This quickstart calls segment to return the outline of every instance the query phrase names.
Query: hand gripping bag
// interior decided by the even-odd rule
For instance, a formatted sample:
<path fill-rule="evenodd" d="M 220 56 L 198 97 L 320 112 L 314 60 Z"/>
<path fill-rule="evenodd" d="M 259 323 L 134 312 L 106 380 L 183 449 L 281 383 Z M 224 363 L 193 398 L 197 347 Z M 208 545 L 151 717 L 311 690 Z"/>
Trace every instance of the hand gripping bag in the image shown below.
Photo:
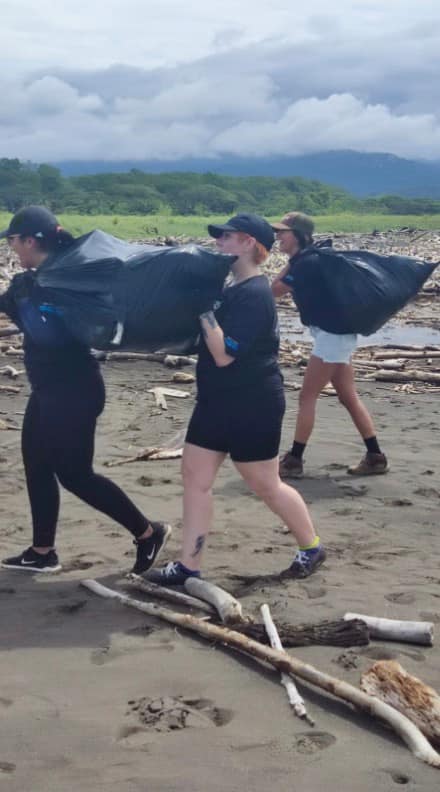
<path fill-rule="evenodd" d="M 413 298 L 439 264 L 397 255 L 384 256 L 367 250 L 351 250 L 339 251 L 329 247 L 312 247 L 306 248 L 291 266 L 289 282 L 303 324 L 317 327 L 332 333 L 369 335 L 377 331 L 409 301 Z"/>

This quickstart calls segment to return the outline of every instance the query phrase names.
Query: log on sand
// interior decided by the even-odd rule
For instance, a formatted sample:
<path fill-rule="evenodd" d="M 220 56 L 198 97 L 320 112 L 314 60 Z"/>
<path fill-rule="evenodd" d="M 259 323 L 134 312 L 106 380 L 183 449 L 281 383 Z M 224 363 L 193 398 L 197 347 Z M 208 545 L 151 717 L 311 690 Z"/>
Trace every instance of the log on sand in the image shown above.
<path fill-rule="evenodd" d="M 369 630 L 370 637 L 429 646 L 433 646 L 433 632 L 434 626 L 432 622 L 406 621 L 371 616 L 355 613 L 346 613 L 343 619 L 348 621 L 355 619 L 364 621 Z"/>
<path fill-rule="evenodd" d="M 324 621 L 314 624 L 293 625 L 282 623 L 277 625 L 281 641 L 285 647 L 317 645 L 337 646 L 341 647 L 362 646 L 369 645 L 369 630 L 364 621 L 357 619 L 346 621 L 341 619 L 334 621 Z M 266 643 L 268 641 L 264 625 L 251 623 L 237 626 L 238 631 L 262 643 Z"/>
<path fill-rule="evenodd" d="M 212 605 L 218 613 L 223 624 L 236 624 L 245 623 L 248 621 L 243 615 L 241 603 L 230 594 L 220 587 L 203 579 L 193 577 L 189 577 L 185 582 L 184 587 L 188 594 Z"/>
<path fill-rule="evenodd" d="M 440 746 L 440 697 L 434 689 L 428 686 L 416 677 L 409 675 L 399 663 L 393 660 L 376 662 L 370 669 L 361 675 L 361 689 L 393 707 L 410 719 L 431 742 Z"/>
<path fill-rule="evenodd" d="M 181 614 L 151 603 L 140 602 L 100 584 L 94 580 L 85 580 L 80 584 L 100 596 L 117 600 L 123 604 L 154 617 L 160 618 L 172 624 L 194 632 L 208 639 L 220 642 L 251 655 L 270 664 L 282 672 L 299 677 L 341 699 L 372 716 L 382 719 L 402 738 L 416 757 L 434 767 L 440 768 L 440 756 L 433 748 L 424 736 L 410 720 L 392 707 L 345 682 L 320 671 L 313 666 L 287 654 L 263 645 L 233 630 L 215 625 L 189 615 Z"/>

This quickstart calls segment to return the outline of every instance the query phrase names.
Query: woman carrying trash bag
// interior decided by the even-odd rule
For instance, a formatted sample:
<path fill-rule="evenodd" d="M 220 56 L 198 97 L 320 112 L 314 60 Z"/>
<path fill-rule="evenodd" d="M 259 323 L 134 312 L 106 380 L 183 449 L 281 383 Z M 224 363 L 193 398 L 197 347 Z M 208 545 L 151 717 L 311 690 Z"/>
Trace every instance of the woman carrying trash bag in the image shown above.
<path fill-rule="evenodd" d="M 368 410 L 360 399 L 356 389 L 351 357 L 356 348 L 358 337 L 354 334 L 336 334 L 325 331 L 318 327 L 308 327 L 314 341 L 312 352 L 305 372 L 299 399 L 299 405 L 294 440 L 291 450 L 284 454 L 280 461 L 280 476 L 288 478 L 301 478 L 303 474 L 303 454 L 313 429 L 317 400 L 323 388 L 329 383 L 333 385 L 340 401 L 347 410 L 363 440 L 366 448 L 366 453 L 359 463 L 348 468 L 348 473 L 359 476 L 383 474 L 388 471 L 387 460 L 378 443 L 374 426 Z M 291 292 L 295 276 L 295 265 L 303 249 L 313 244 L 314 223 L 310 216 L 297 212 L 291 212 L 284 216 L 280 223 L 273 223 L 272 227 L 276 233 L 280 251 L 289 256 L 289 262 L 272 282 L 272 291 L 275 298 Z"/>
<path fill-rule="evenodd" d="M 140 574 L 149 568 L 165 545 L 171 531 L 168 525 L 148 520 L 116 484 L 93 471 L 94 440 L 97 419 L 103 410 L 105 402 L 105 389 L 98 363 L 88 348 L 73 337 L 56 312 L 45 312 L 44 291 L 37 283 L 35 272 L 49 256 L 56 255 L 72 245 L 75 239 L 58 224 L 56 217 L 44 207 L 30 206 L 17 212 L 6 230 L 0 234 L 18 257 L 25 272 L 16 275 L 5 293 L 0 296 L 0 311 L 7 314 L 24 334 L 24 363 L 31 386 L 31 393 L 24 416 L 22 432 L 22 452 L 33 523 L 33 544 L 23 552 L 2 561 L 1 567 L 34 572 L 56 572 L 61 568 L 55 548 L 55 538 L 59 509 L 59 483 L 87 503 L 120 523 L 133 535 L 138 554 L 132 571 Z"/>
<path fill-rule="evenodd" d="M 189 423 L 183 454 L 182 469 L 184 489 L 183 502 L 183 547 L 178 561 L 171 562 L 161 569 L 153 569 L 146 576 L 148 580 L 164 585 L 182 585 L 189 576 L 199 576 L 202 553 L 213 515 L 212 487 L 221 464 L 229 454 L 238 472 L 251 489 L 288 527 L 300 546 L 289 568 L 281 574 L 294 578 L 308 577 L 325 560 L 325 552 L 316 534 L 307 508 L 298 492 L 280 480 L 278 472 L 278 453 L 285 403 L 282 378 L 277 361 L 279 338 L 276 308 L 268 280 L 259 271 L 259 265 L 268 255 L 274 241 L 274 234 L 269 224 L 261 217 L 250 214 L 238 214 L 223 225 L 208 225 L 208 232 L 215 238 L 220 252 L 237 257 L 232 266 L 233 284 L 224 289 L 220 303 L 200 316 L 202 334 L 197 367 L 197 403 Z"/>

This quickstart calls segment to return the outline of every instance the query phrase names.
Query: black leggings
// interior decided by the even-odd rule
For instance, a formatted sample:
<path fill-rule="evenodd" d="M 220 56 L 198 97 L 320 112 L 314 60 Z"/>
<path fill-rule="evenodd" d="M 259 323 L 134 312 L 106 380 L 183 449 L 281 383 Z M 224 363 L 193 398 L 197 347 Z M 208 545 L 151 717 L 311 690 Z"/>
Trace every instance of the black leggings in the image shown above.
<path fill-rule="evenodd" d="M 116 484 L 93 471 L 94 439 L 97 419 L 105 406 L 105 387 L 100 373 L 73 383 L 52 385 L 31 394 L 24 417 L 22 432 L 22 451 L 33 524 L 33 545 L 37 547 L 53 547 L 59 511 L 59 483 L 87 503 L 112 518 L 138 537 L 145 531 L 149 524 L 147 519 Z"/>

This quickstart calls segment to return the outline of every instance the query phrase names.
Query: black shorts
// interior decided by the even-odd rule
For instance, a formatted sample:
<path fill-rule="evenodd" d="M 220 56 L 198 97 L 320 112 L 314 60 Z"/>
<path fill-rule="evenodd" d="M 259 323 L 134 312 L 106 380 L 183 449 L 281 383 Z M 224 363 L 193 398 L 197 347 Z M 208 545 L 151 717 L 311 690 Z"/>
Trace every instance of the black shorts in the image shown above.
<path fill-rule="evenodd" d="M 200 447 L 229 454 L 232 460 L 239 462 L 252 462 L 272 459 L 278 455 L 281 436 L 282 422 L 285 410 L 285 396 L 281 387 L 270 391 L 240 391 L 227 393 L 222 400 L 217 396 L 211 400 L 198 400 L 187 429 L 186 442 Z"/>

